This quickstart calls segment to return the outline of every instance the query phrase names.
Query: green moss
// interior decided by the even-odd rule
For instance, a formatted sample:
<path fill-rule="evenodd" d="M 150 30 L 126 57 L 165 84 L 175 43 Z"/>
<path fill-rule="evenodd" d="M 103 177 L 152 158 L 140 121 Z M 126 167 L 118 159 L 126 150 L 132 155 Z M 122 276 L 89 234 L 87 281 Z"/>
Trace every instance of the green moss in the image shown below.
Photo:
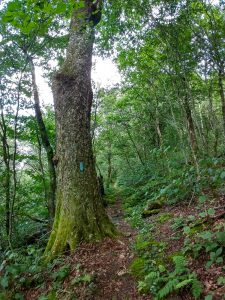
<path fill-rule="evenodd" d="M 164 223 L 171 219 L 173 216 L 173 215 L 169 213 L 165 213 L 161 215 L 160 215 L 157 220 L 158 223 Z"/>
<path fill-rule="evenodd" d="M 145 217 L 143 218 L 147 217 L 157 214 L 160 212 L 160 209 L 154 209 L 150 210 L 144 210 L 142 213 L 142 217 Z"/>
<path fill-rule="evenodd" d="M 66 250 L 68 250 L 68 245 L 70 251 L 74 251 L 79 243 L 82 241 L 91 242 L 97 242 L 101 241 L 105 237 L 116 237 L 119 233 L 113 223 L 109 219 L 102 208 L 102 213 L 99 212 L 98 218 L 98 222 L 96 221 L 96 217 L 95 213 L 91 210 L 87 213 L 87 217 L 89 224 L 85 223 L 82 218 L 80 213 L 76 209 L 74 203 L 74 199 L 68 201 L 70 208 L 69 212 L 61 205 L 62 199 L 58 193 L 58 202 L 53 227 L 44 255 L 44 262 L 47 263 L 53 259 L 58 255 L 62 254 Z"/>
<path fill-rule="evenodd" d="M 163 198 L 159 198 L 156 200 L 150 200 L 148 201 L 146 206 L 146 210 L 151 210 L 158 209 L 162 208 L 165 202 L 165 199 Z"/>
<path fill-rule="evenodd" d="M 195 235 L 195 234 L 204 230 L 204 228 L 203 224 L 198 224 L 200 225 L 195 226 L 192 228 L 191 229 L 189 235 L 190 236 L 191 235 Z"/>

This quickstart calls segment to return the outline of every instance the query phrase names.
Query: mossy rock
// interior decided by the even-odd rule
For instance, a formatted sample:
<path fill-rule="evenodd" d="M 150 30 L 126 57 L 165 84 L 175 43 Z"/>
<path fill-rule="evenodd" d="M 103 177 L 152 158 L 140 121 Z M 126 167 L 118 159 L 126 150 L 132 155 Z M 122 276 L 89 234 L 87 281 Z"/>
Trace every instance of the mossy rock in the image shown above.
<path fill-rule="evenodd" d="M 160 209 L 154 209 L 150 210 L 145 210 L 142 212 L 142 216 L 143 218 L 150 217 L 150 216 L 158 214 L 160 211 Z"/>
<path fill-rule="evenodd" d="M 149 200 L 146 206 L 145 210 L 150 210 L 161 209 L 163 206 L 165 202 L 165 199 L 164 198 L 160 198 L 156 200 Z"/>
<path fill-rule="evenodd" d="M 158 217 L 157 222 L 161 224 L 166 222 L 172 218 L 174 216 L 170 213 L 165 213 L 163 214 L 162 214 Z"/>

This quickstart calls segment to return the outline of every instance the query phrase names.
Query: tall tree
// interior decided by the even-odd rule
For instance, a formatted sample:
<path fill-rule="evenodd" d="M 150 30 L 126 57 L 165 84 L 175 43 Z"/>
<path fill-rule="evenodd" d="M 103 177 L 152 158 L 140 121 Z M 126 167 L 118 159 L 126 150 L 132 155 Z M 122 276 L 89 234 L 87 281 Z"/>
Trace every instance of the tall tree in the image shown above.
<path fill-rule="evenodd" d="M 74 7 L 71 20 L 70 29 L 70 37 L 65 61 L 60 69 L 53 78 L 53 89 L 56 117 L 57 145 L 57 189 L 56 198 L 57 202 L 56 213 L 53 228 L 45 253 L 47 260 L 61 252 L 67 247 L 72 251 L 80 241 L 94 241 L 99 240 L 106 236 L 114 236 L 116 231 L 104 210 L 98 185 L 92 148 L 92 142 L 90 128 L 90 123 L 91 109 L 93 97 L 91 82 L 92 55 L 95 32 L 94 28 L 99 22 L 101 18 L 102 1 L 86 0 L 78 3 L 74 1 Z"/>
<path fill-rule="evenodd" d="M 26 62 L 27 68 L 25 68 L 31 79 L 31 85 L 34 101 L 34 110 L 42 144 L 46 152 L 49 177 L 50 181 L 46 195 L 48 206 L 49 218 L 53 221 L 55 210 L 55 201 L 56 179 L 55 168 L 53 159 L 54 155 L 54 150 L 49 140 L 49 138 L 43 118 L 43 114 L 41 108 L 38 89 L 36 81 L 35 68 L 34 60 L 41 57 L 45 54 L 51 52 L 52 48 L 53 48 L 52 43 L 53 38 L 46 34 L 51 23 L 51 12 L 47 11 L 42 11 L 43 6 L 37 3 L 27 0 L 19 2 L 17 0 L 10 2 L 2 12 L 1 18 L 2 24 L 1 28 L 4 39 L 3 40 L 5 44 L 12 44 L 20 57 Z M 57 29 L 61 26 L 57 24 L 53 29 Z"/>
<path fill-rule="evenodd" d="M 49 138 L 43 118 L 41 109 L 40 104 L 38 89 L 36 81 L 35 70 L 35 68 L 32 57 L 29 57 L 29 63 L 31 72 L 32 80 L 32 85 L 34 100 L 34 108 L 37 122 L 39 130 L 42 143 L 45 149 L 47 155 L 48 167 L 50 182 L 50 183 L 47 195 L 48 205 L 48 209 L 50 218 L 52 219 L 54 218 L 55 210 L 55 202 L 56 180 L 56 175 L 54 161 L 54 153 L 53 148 L 49 140 Z"/>

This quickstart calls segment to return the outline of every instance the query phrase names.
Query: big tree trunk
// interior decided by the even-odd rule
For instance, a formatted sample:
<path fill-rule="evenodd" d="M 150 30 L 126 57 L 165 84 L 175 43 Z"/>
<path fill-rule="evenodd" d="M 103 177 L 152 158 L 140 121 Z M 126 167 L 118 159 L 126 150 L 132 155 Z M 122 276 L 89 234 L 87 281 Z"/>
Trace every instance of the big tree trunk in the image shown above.
<path fill-rule="evenodd" d="M 117 232 L 105 212 L 102 202 L 99 189 L 93 156 L 90 129 L 90 118 L 93 95 L 92 93 L 91 80 L 92 54 L 94 38 L 94 27 L 100 20 L 100 1 L 85 0 L 83 8 L 74 10 L 71 21 L 70 36 L 66 59 L 61 69 L 55 76 L 53 82 L 53 88 L 56 116 L 57 146 L 57 188 L 56 199 L 57 203 L 56 212 L 53 228 L 45 253 L 47 261 L 65 249 L 74 250 L 77 245 L 82 241 L 97 241 L 106 236 L 114 236 Z"/>

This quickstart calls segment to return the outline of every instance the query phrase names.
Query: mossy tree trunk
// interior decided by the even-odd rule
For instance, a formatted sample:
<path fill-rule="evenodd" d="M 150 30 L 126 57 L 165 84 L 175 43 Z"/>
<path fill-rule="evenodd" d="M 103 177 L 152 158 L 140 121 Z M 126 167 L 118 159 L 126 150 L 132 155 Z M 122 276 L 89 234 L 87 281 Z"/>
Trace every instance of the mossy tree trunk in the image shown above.
<path fill-rule="evenodd" d="M 90 129 L 90 120 L 93 95 L 92 90 L 91 81 L 92 54 L 94 38 L 94 27 L 100 21 L 102 1 L 84 0 L 84 7 L 74 10 L 72 17 L 70 29 L 70 38 L 65 61 L 62 67 L 53 78 L 53 89 L 56 117 L 57 143 L 57 187 L 56 200 L 57 204 L 55 218 L 52 232 L 45 253 L 46 259 L 49 260 L 53 257 L 61 253 L 66 249 L 74 250 L 77 245 L 82 241 L 96 241 L 100 240 L 106 236 L 115 236 L 116 230 L 105 212 L 100 194 L 92 149 L 92 143 Z"/>

